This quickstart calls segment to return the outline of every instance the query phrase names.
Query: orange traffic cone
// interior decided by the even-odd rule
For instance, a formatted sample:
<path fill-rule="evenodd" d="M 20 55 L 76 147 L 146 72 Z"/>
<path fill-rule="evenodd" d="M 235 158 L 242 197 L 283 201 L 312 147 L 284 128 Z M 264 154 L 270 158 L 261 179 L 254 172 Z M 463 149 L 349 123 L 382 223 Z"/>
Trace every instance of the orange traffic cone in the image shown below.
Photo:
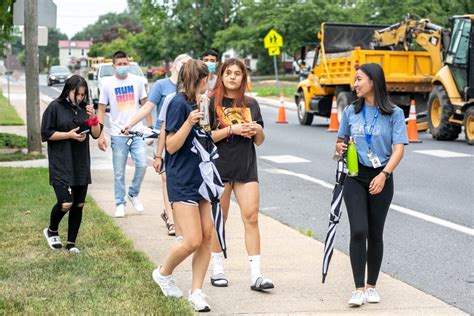
<path fill-rule="evenodd" d="M 332 132 L 336 132 L 339 130 L 339 126 L 337 108 L 337 103 L 336 98 L 334 95 L 332 102 L 331 112 L 330 119 L 329 127 L 327 131 Z"/>
<path fill-rule="evenodd" d="M 288 123 L 286 119 L 286 113 L 285 106 L 284 102 L 285 102 L 283 94 L 281 95 L 280 96 L 280 104 L 277 118 L 276 123 Z"/>
<path fill-rule="evenodd" d="M 423 142 L 418 139 L 418 131 L 416 119 L 416 114 L 415 101 L 411 99 L 410 104 L 410 109 L 408 121 L 407 128 L 408 139 L 410 143 L 419 143 Z"/>

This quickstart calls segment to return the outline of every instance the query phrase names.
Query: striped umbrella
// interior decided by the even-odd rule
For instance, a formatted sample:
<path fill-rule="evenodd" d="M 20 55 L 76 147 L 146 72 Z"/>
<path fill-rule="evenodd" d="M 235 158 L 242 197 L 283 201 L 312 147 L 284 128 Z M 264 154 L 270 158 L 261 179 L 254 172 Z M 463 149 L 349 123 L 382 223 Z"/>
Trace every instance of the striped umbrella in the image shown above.
<path fill-rule="evenodd" d="M 203 181 L 199 189 L 200 194 L 208 201 L 211 203 L 211 215 L 215 228 L 218 240 L 225 258 L 227 258 L 226 250 L 225 234 L 224 223 L 220 199 L 224 191 L 224 186 L 217 170 L 214 162 L 218 157 L 217 148 L 212 140 L 210 133 L 199 127 L 193 128 L 195 135 L 193 142 L 193 146 L 191 150 L 200 157 L 201 161 L 199 165 L 200 170 Z"/>
<path fill-rule="evenodd" d="M 347 171 L 345 157 L 341 156 L 337 161 L 336 178 L 336 182 L 335 186 L 333 190 L 333 195 L 331 205 L 331 210 L 329 216 L 329 224 L 327 233 L 325 241 L 323 262 L 322 273 L 322 283 L 325 283 L 326 276 L 328 272 L 329 266 L 330 261 L 333 253 L 336 234 L 336 228 L 342 214 L 341 210 L 341 206 L 342 202 L 344 181 L 347 175 Z"/>

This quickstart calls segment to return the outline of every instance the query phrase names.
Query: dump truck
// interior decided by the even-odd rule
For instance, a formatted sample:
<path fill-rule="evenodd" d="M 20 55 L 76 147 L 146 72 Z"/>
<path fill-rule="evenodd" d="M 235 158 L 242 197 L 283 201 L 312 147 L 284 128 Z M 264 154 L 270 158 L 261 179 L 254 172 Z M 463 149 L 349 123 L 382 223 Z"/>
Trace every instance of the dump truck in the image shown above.
<path fill-rule="evenodd" d="M 330 117 L 333 96 L 336 97 L 339 121 L 344 110 L 355 98 L 353 87 L 356 69 L 363 64 L 372 62 L 380 64 L 384 70 L 387 86 L 391 101 L 402 108 L 408 118 L 410 102 L 413 98 L 416 102 L 417 115 L 420 119 L 419 129 L 427 129 L 426 119 L 427 103 L 432 87 L 432 80 L 442 66 L 444 46 L 449 35 L 449 31 L 426 20 L 417 20 L 409 17 L 394 25 L 375 25 L 332 23 L 322 23 L 318 37 L 320 41 L 315 49 L 312 70 L 307 79 L 299 83 L 295 97 L 295 102 L 297 106 L 297 113 L 300 124 L 311 125 L 314 115 L 326 117 Z M 424 116 L 426 121 L 421 121 Z"/>
<path fill-rule="evenodd" d="M 435 75 L 432 81 L 433 88 L 429 96 L 428 105 L 428 125 L 433 138 L 440 140 L 455 140 L 461 132 L 463 125 L 466 140 L 469 145 L 474 145 L 474 15 L 453 16 L 452 19 L 451 35 L 444 61 L 444 65 Z"/>

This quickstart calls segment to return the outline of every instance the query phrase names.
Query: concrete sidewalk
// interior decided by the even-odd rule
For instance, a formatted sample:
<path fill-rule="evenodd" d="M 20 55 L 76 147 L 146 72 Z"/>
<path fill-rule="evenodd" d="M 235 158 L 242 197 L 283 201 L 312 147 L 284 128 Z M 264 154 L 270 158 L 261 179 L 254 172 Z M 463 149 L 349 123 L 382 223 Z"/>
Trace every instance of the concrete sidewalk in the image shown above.
<path fill-rule="evenodd" d="M 259 215 L 262 245 L 262 270 L 265 276 L 271 278 L 275 284 L 275 289 L 267 293 L 254 292 L 249 289 L 250 277 L 249 266 L 244 244 L 244 230 L 237 205 L 232 203 L 226 230 L 228 249 L 228 258 L 225 262 L 226 274 L 229 280 L 229 288 L 217 288 L 210 285 L 208 272 L 203 290 L 210 298 L 212 314 L 348 314 L 352 313 L 378 315 L 466 315 L 463 312 L 439 300 L 385 274 L 380 275 L 378 286 L 383 301 L 378 304 L 367 304 L 359 308 L 349 308 L 347 302 L 353 289 L 352 273 L 348 256 L 335 250 L 325 285 L 321 283 L 323 244 L 318 241 L 305 236 L 293 229 L 263 215 Z M 125 218 L 115 219 L 117 224 L 134 244 L 136 248 L 144 252 L 157 265 L 162 263 L 171 245 L 175 242 L 173 237 L 168 237 L 166 228 L 160 216 L 163 206 L 160 176 L 148 167 L 140 196 L 145 208 L 144 214 L 137 215 L 128 204 Z M 99 152 L 96 141 L 91 140 L 91 154 L 93 183 L 90 187 L 89 193 L 106 213 L 112 216 L 115 209 L 113 191 L 113 176 L 110 147 L 107 153 Z M 186 294 L 191 284 L 191 265 L 189 259 L 175 270 L 176 281 Z M 24 128 L 0 127 L 0 132 L 12 131 L 23 135 Z M 127 184 L 131 179 L 133 168 L 127 168 Z M 20 98 L 16 98 L 16 108 L 25 107 Z M 31 166 L 26 162 L 19 162 L 11 166 Z M 326 233 L 317 231 L 318 236 Z M 86 211 L 84 220 L 88 220 Z M 148 271 L 150 279 L 152 271 Z"/>
<path fill-rule="evenodd" d="M 267 293 L 254 292 L 249 289 L 249 266 L 244 244 L 244 230 L 237 205 L 232 203 L 226 230 L 228 249 L 228 258 L 225 262 L 226 274 L 229 280 L 229 288 L 217 288 L 210 285 L 208 272 L 203 290 L 210 298 L 212 313 L 221 314 L 318 314 L 322 313 L 341 314 L 353 313 L 379 315 L 463 315 L 463 312 L 427 294 L 384 274 L 380 275 L 378 286 L 382 299 L 381 304 L 367 304 L 357 309 L 351 308 L 346 304 L 353 289 L 352 273 L 348 256 L 338 251 L 334 253 L 326 283 L 321 283 L 323 244 L 300 233 L 264 215 L 259 215 L 262 243 L 262 273 L 274 281 L 275 289 Z M 145 253 L 158 265 L 162 263 L 171 245 L 175 242 L 173 237 L 168 237 L 166 228 L 159 215 L 163 208 L 161 189 L 161 180 L 152 168 L 148 168 L 140 196 L 145 208 L 145 213 L 140 215 L 135 213 L 131 205 L 127 205 L 126 218 L 116 219 L 117 223 L 134 243 L 135 247 Z M 113 193 L 113 174 L 111 169 L 93 172 L 93 182 L 89 191 L 101 208 L 112 217 L 115 209 Z M 175 270 L 176 281 L 186 294 L 191 284 L 191 265 L 189 259 Z M 127 175 L 128 182 L 132 176 L 133 168 L 129 168 Z"/>

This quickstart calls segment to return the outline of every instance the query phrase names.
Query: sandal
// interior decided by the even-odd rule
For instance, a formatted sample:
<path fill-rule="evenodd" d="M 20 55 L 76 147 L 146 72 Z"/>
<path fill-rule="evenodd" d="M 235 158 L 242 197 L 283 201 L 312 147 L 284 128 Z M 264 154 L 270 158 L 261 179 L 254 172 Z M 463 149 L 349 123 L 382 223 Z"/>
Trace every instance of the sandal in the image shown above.
<path fill-rule="evenodd" d="M 49 233 L 49 229 L 47 228 L 46 227 L 43 231 L 43 233 L 47 241 L 49 247 L 54 250 L 58 250 L 62 248 L 62 244 L 59 236 L 50 236 Z"/>
<path fill-rule="evenodd" d="M 168 235 L 171 236 L 175 236 L 176 234 L 175 230 L 175 226 L 176 225 L 172 224 L 167 223 L 166 225 L 168 230 Z"/>
<path fill-rule="evenodd" d="M 251 290 L 257 291 L 261 291 L 271 289 L 275 288 L 273 282 L 269 279 L 261 277 L 260 277 L 254 282 L 256 283 L 250 286 Z"/>
<path fill-rule="evenodd" d="M 213 286 L 218 287 L 227 287 L 228 285 L 228 281 L 225 276 L 224 273 L 219 273 L 210 277 L 211 283 Z"/>

